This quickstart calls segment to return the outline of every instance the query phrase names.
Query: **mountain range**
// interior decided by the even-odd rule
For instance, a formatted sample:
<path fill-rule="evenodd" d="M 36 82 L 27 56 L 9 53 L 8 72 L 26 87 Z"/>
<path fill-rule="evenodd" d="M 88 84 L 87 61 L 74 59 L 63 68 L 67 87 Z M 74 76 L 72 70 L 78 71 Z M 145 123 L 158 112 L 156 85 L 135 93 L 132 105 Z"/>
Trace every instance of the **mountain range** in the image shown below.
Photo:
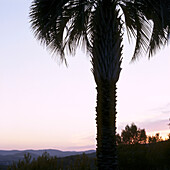
<path fill-rule="evenodd" d="M 42 150 L 25 150 L 21 151 L 17 150 L 9 150 L 11 151 L 4 150 L 0 150 L 0 165 L 9 165 L 14 162 L 16 162 L 23 159 L 25 154 L 29 153 L 31 156 L 31 157 L 36 159 L 40 156 L 45 152 L 49 153 L 50 156 L 63 157 L 71 156 L 76 155 L 80 155 L 84 153 L 86 154 L 90 154 L 95 152 L 95 150 L 81 151 L 78 152 L 74 151 L 64 151 L 52 149 L 46 149 Z"/>

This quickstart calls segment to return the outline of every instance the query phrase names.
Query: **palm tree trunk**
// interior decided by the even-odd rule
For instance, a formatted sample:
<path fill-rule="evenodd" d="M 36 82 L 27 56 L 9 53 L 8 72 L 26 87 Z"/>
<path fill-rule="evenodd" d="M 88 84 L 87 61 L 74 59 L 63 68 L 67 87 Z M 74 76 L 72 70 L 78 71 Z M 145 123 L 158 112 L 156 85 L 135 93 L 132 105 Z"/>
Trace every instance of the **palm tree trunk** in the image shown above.
<path fill-rule="evenodd" d="M 122 25 L 115 6 L 112 4 L 103 4 L 97 8 L 98 11 L 94 17 L 96 23 L 95 27 L 95 31 L 93 37 L 92 60 L 93 69 L 92 69 L 97 87 L 97 105 L 96 109 L 97 115 L 96 113 L 97 137 L 97 149 L 96 147 L 97 155 L 97 165 L 99 170 L 117 170 L 118 166 L 116 148 L 116 84 L 118 80 L 121 69 L 120 67 L 121 63 L 122 47 L 121 42 L 122 44 L 122 34 L 120 30 Z"/>
<path fill-rule="evenodd" d="M 115 137 L 116 129 L 116 87 L 115 83 L 106 80 L 106 81 L 101 82 L 101 84 L 97 86 L 97 105 L 96 109 L 97 115 L 96 121 L 97 127 L 97 157 L 98 169 L 101 170 L 116 170 L 117 168 L 117 161 L 116 140 L 116 135 Z"/>

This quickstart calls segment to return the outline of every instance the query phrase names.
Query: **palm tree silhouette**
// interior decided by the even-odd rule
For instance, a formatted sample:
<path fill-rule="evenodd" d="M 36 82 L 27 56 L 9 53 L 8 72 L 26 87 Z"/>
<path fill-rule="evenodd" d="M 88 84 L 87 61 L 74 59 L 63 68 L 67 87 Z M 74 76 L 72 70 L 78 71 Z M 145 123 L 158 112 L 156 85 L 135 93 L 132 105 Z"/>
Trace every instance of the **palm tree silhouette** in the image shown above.
<path fill-rule="evenodd" d="M 135 60 L 141 52 L 145 52 L 150 58 L 155 52 L 155 50 L 166 44 L 168 41 L 169 36 L 170 14 L 170 0 L 96 0 L 33 0 L 30 11 L 30 15 L 32 27 L 36 38 L 41 41 L 41 43 L 51 50 L 51 52 L 60 54 L 61 61 L 66 61 L 65 54 L 65 48 L 72 54 L 75 54 L 78 46 L 83 45 L 87 50 L 91 58 L 92 70 L 97 87 L 97 105 L 96 110 L 97 138 L 97 165 L 99 170 L 110 170 L 118 168 L 116 149 L 116 85 L 121 71 L 122 53 L 123 46 L 122 43 L 125 27 L 129 38 L 134 37 L 136 41 L 134 53 L 132 60 Z"/>

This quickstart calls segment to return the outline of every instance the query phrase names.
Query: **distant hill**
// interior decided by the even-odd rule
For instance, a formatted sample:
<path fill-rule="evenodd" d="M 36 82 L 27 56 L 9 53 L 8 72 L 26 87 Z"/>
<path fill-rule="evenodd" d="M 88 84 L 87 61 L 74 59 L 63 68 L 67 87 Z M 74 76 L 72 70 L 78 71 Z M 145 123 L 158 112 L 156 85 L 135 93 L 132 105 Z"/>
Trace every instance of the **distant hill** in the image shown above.
<path fill-rule="evenodd" d="M 51 167 L 51 170 L 56 169 L 68 170 L 69 169 L 75 168 L 75 170 L 80 169 L 89 169 L 85 167 L 90 167 L 91 170 L 96 170 L 96 154 L 94 150 L 78 152 L 64 152 L 57 150 L 27 150 L 25 151 L 0 151 L 0 156 L 1 154 L 0 160 L 2 164 L 0 166 L 0 170 L 7 170 L 8 165 L 13 161 L 17 161 L 23 158 L 24 153 L 30 153 L 32 157 L 36 158 L 39 155 L 46 151 L 48 153 L 54 156 L 57 156 L 58 158 L 51 157 L 51 159 L 47 154 L 45 157 L 32 161 L 28 164 L 23 162 L 13 165 L 14 167 L 18 165 L 22 167 L 29 166 L 28 170 L 35 170 L 37 166 L 42 166 Z M 120 170 L 170 170 L 170 140 L 166 140 L 168 141 L 163 141 L 155 143 L 147 144 L 132 144 L 128 145 L 120 144 L 117 149 L 118 155 L 118 162 Z M 86 153 L 85 155 L 81 153 Z M 25 168 L 20 168 L 23 169 Z"/>
<path fill-rule="evenodd" d="M 22 159 L 23 159 L 25 154 L 30 153 L 31 157 L 36 159 L 40 156 L 45 152 L 49 153 L 51 157 L 52 156 L 55 156 L 60 158 L 69 156 L 78 155 L 83 154 L 81 153 L 90 154 L 95 152 L 95 150 L 82 151 L 78 152 L 74 151 L 63 151 L 51 149 L 46 149 L 44 150 L 22 150 L 24 151 L 14 150 L 8 151 L 4 150 L 0 150 L 0 165 L 9 165 L 14 162 L 16 162 Z"/>

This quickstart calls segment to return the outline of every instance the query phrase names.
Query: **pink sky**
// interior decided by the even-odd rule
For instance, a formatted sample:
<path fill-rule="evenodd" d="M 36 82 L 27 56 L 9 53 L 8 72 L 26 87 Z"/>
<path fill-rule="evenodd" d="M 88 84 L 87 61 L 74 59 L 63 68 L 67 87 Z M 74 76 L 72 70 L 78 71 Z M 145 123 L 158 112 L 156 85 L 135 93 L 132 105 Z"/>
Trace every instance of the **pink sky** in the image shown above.
<path fill-rule="evenodd" d="M 43 149 L 51 148 L 65 150 L 80 150 L 95 149 L 95 136 L 96 132 L 95 117 L 96 95 L 94 79 L 90 70 L 91 68 L 90 59 L 83 52 L 79 51 L 75 57 L 68 56 L 69 67 L 67 68 L 63 65 L 59 65 L 50 55 L 34 38 L 30 29 L 28 14 L 31 1 L 21 0 L 12 1 L 8 0 L 0 0 L 0 18 L 2 26 L 0 30 L 1 41 L 0 42 L 1 49 L 0 54 L 0 95 L 0 149 Z M 119 133 L 128 124 L 134 123 L 141 128 L 145 128 L 149 135 L 159 132 L 165 137 L 170 131 L 168 126 L 170 115 L 170 59 L 169 55 L 170 51 L 169 45 L 150 60 L 144 57 L 134 63 L 130 64 L 130 60 L 133 50 L 133 46 L 128 44 L 125 38 L 125 47 L 123 56 L 124 58 L 122 66 L 123 69 L 118 84 L 117 124 Z"/>

